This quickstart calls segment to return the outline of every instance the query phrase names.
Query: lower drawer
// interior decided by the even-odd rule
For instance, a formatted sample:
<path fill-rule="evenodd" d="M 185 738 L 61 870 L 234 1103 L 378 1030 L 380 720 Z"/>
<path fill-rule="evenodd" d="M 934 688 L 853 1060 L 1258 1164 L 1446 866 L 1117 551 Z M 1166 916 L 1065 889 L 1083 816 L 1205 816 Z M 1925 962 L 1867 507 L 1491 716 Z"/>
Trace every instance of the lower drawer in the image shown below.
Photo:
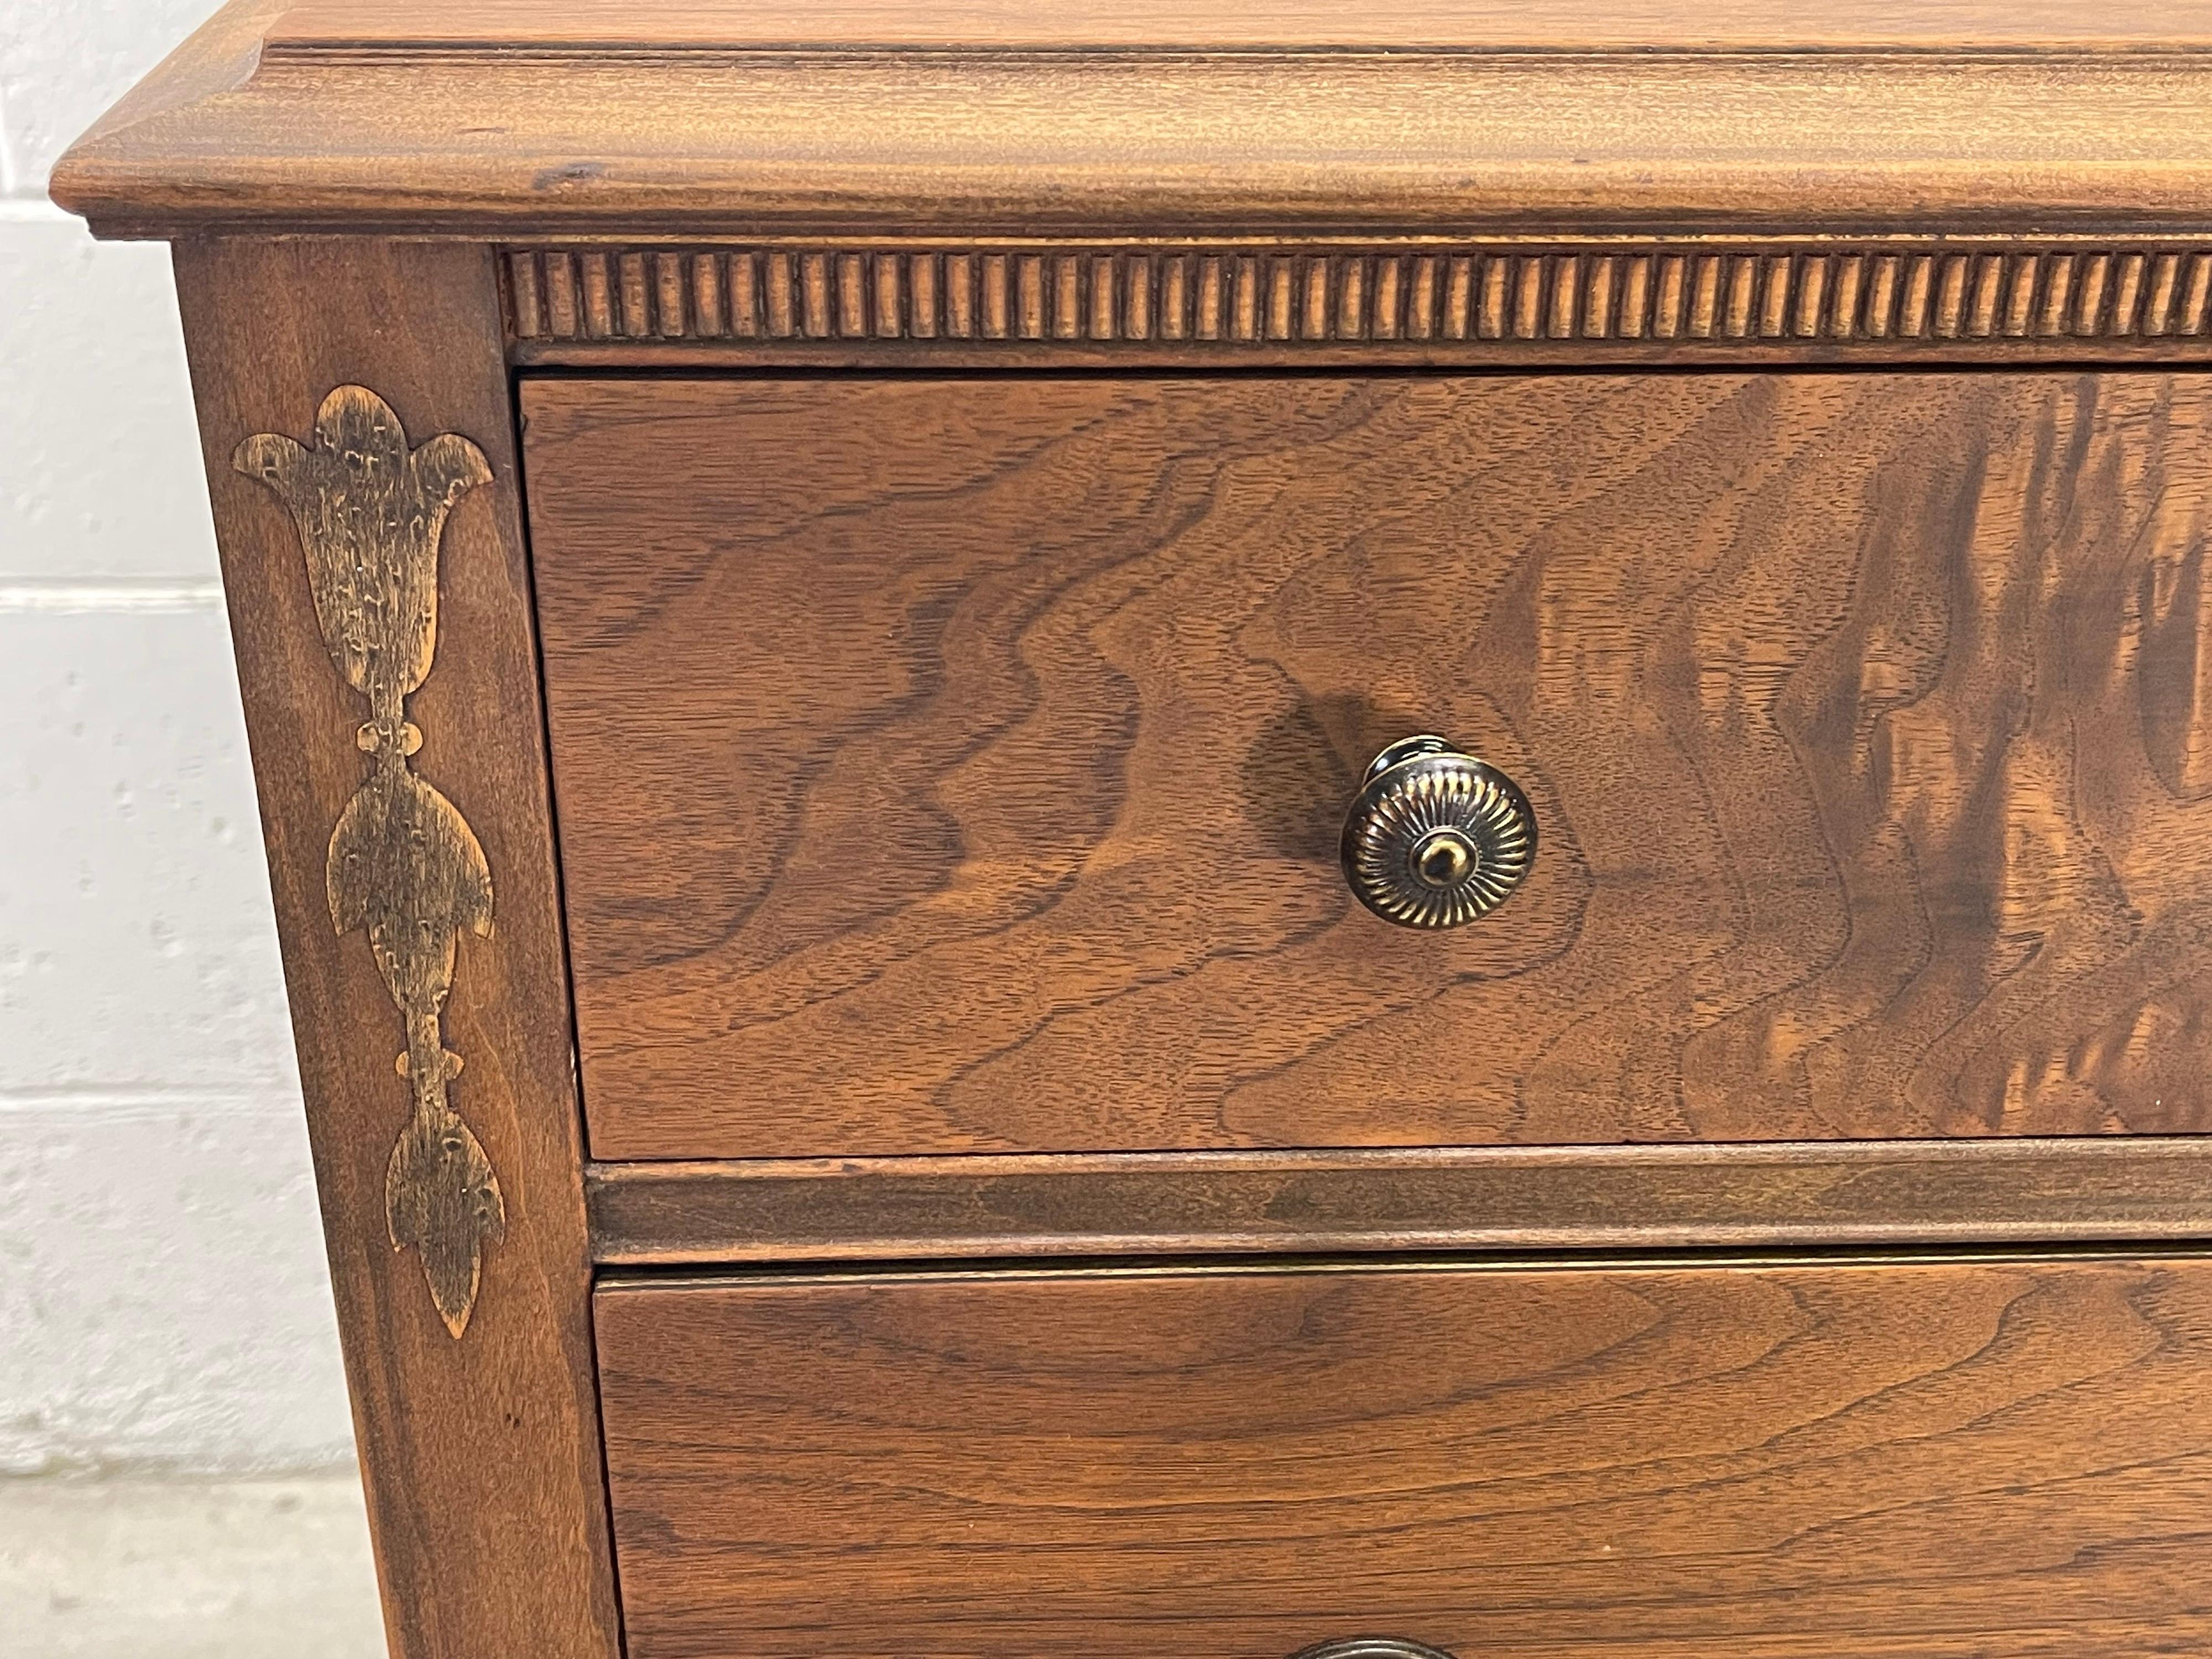
<path fill-rule="evenodd" d="M 2212 1260 L 2171 1257 L 1504 1269 L 1462 1266 L 887 1274 L 611 1283 L 596 1297 L 608 1461 L 630 1659 L 801 1656 L 1265 1659 L 1355 1634 L 1394 1637 L 1471 1658 L 1812 1659 L 1814 1656 L 2099 1659 L 2207 1652 L 2212 1638 Z"/>

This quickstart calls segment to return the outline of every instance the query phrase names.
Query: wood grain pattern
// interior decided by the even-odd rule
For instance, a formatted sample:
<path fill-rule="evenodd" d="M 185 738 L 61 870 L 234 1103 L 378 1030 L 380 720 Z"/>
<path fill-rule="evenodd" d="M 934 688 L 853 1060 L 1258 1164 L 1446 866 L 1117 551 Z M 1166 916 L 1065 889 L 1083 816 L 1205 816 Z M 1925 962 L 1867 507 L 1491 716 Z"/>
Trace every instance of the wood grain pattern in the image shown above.
<path fill-rule="evenodd" d="M 1451 1656 L 1419 1644 L 1408 1643 L 1389 1638 L 1356 1637 L 1316 1644 L 1302 1651 L 1292 1659 L 1455 1659 Z"/>
<path fill-rule="evenodd" d="M 186 243 L 176 251 L 177 276 L 259 797 L 316 1171 L 392 1651 L 396 1659 L 616 1659 L 618 1647 L 591 1355 L 580 1144 L 523 532 L 494 261 L 488 248 L 307 240 Z M 423 1291 L 420 1267 L 386 1244 L 388 1168 L 395 1105 L 392 996 L 370 951 L 331 927 L 331 830 L 362 784 L 362 699 L 332 660 L 355 665 L 374 687 L 380 744 L 410 747 L 396 692 L 431 656 L 430 614 L 419 582 L 384 655 L 368 651 L 382 590 L 372 580 L 332 611 L 337 638 L 327 650 L 299 532 L 285 507 L 232 465 L 240 442 L 265 433 L 307 433 L 330 387 L 372 385 L 407 431 L 469 434 L 485 474 L 451 507 L 437 574 L 436 665 L 403 711 L 421 730 L 420 764 L 465 816 L 500 884 L 497 931 L 465 939 L 442 1030 L 469 1065 L 454 1088 L 504 1191 L 505 1239 L 482 1263 L 482 1297 L 459 1343 Z M 476 470 L 450 443 L 429 453 L 447 483 Z M 404 519 L 428 504 L 368 493 Z M 319 502 L 342 514 L 364 506 L 356 492 Z M 346 574 L 328 571 L 324 597 L 341 594 Z"/>
<path fill-rule="evenodd" d="M 2196 1258 L 1539 1271 L 1395 1270 L 924 1276 L 612 1285 L 597 1294 L 613 1499 L 633 1659 L 768 1659 L 771 1656 L 1265 1659 L 1328 1638 L 1376 1632 L 1483 1659 L 2136 1659 L 2203 1652 L 2212 1635 L 2203 1494 L 2212 1468 L 2203 1382 L 2212 1351 L 2212 1262 Z"/>
<path fill-rule="evenodd" d="M 738 1262 L 1193 1255 L 1271 1251 L 1311 1255 L 1376 1250 L 1756 1249 L 2212 1238 L 2212 1137 L 1805 1143 L 1771 1146 L 1420 1149 L 1401 1151 L 1001 1156 L 592 1164 L 586 1171 L 594 1260 L 614 1266 L 694 1266 Z"/>
<path fill-rule="evenodd" d="M 2208 1127 L 2211 799 L 2203 773 L 2211 387 L 2186 375 L 1870 375 L 526 383 L 538 576 L 591 1143 L 600 1158 L 2184 1133 Z M 1483 924 L 1423 939 L 1358 911 L 1335 865 L 1337 826 L 1360 766 L 1388 741 L 1442 732 L 1515 776 L 1534 805 L 1544 849 L 1523 889 Z"/>
<path fill-rule="evenodd" d="M 273 27 L 269 0 L 246 0 L 210 27 L 223 46 L 186 55 L 63 158 L 53 193 L 107 235 L 319 231 L 488 237 L 759 235 L 1146 236 L 1689 233 L 2202 234 L 2212 185 L 2211 70 L 2203 7 L 2009 5 L 1741 7 L 1682 25 L 1649 4 L 1591 14 L 1577 6 L 1282 9 L 1271 15 L 1215 5 L 1170 27 L 1162 6 L 1047 16 L 1042 7 L 830 12 L 817 46 L 798 52 L 777 13 L 654 6 L 604 9 L 564 47 L 534 40 L 581 15 L 550 10 L 501 36 L 495 12 L 352 7 L 338 26 Z M 1391 46 L 1394 16 L 1413 37 L 1556 43 L 1551 50 Z M 938 18 L 998 31 L 970 51 L 930 41 Z M 1037 32 L 1075 41 L 1108 27 L 1122 46 L 1051 50 Z M 902 52 L 865 37 L 879 15 L 914 45 Z M 1316 49 L 1315 30 L 1366 48 Z M 711 37 L 685 36 L 685 17 L 709 19 Z"/>
<path fill-rule="evenodd" d="M 1568 342 L 1700 344 L 1842 343 L 1891 355 L 1969 342 L 2185 340 L 2212 331 L 2212 251 L 2185 246 L 2069 248 L 2019 245 L 1772 243 L 1727 246 L 1687 239 L 1671 244 L 1593 242 L 1565 249 L 1492 245 L 1121 246 L 1020 245 L 994 251 L 933 248 L 518 248 L 507 252 L 511 327 L 520 343 L 648 341 L 676 352 L 719 342 L 929 342 L 950 351 L 974 343 L 1068 343 L 1085 346 L 1381 344 L 1409 351 L 1442 343 L 1522 344 Z M 1018 303 L 1025 288 L 1040 296 L 1033 309 Z"/>
<path fill-rule="evenodd" d="M 1476 9 L 1440 0 L 1385 0 L 1356 8 L 1326 0 L 662 0 L 646 9 L 628 0 L 392 0 L 369 8 L 351 0 L 303 0 L 269 30 L 271 50 L 313 52 L 434 45 L 588 50 L 610 54 L 651 47 L 727 47 L 783 43 L 795 48 L 1066 49 L 1504 48 L 1820 49 L 1976 45 L 2084 49 L 2212 47 L 2212 8 L 2201 0 L 2121 0 L 2091 9 L 2062 0 L 1839 0 L 1811 14 L 1794 0 L 1717 0 L 1689 14 L 1667 0 L 1493 0 Z"/>

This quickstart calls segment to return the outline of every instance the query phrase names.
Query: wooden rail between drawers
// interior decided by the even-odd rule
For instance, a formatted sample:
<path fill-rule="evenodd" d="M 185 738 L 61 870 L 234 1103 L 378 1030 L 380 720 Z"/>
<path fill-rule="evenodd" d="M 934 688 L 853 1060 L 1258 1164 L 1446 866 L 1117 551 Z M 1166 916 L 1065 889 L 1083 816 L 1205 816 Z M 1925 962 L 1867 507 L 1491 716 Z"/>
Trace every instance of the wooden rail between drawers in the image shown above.
<path fill-rule="evenodd" d="M 2190 1239 L 2212 1237 L 2212 1139 L 2136 1138 L 1338 1152 L 903 1158 L 592 1164 L 586 1177 L 594 1259 L 602 1265 L 639 1266 L 750 1261 L 1460 1249 L 1639 1249 Z"/>

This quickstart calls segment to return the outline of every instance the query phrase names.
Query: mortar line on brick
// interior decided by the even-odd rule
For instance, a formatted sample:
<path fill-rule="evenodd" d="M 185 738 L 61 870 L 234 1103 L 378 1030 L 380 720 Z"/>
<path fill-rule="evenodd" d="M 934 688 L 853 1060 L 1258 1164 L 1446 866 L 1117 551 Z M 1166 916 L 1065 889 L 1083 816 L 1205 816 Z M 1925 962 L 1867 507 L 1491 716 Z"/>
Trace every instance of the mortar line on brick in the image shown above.
<path fill-rule="evenodd" d="M 278 1080 L 243 1080 L 232 1085 L 123 1085 L 95 1083 L 45 1085 L 0 1085 L 0 1114 L 60 1108 L 92 1112 L 129 1113 L 182 1109 L 232 1111 L 245 1115 L 299 1110 L 299 1091 Z"/>
<path fill-rule="evenodd" d="M 222 591 L 219 582 L 176 583 L 118 580 L 86 582 L 23 581 L 0 583 L 0 614 L 21 613 L 63 614 L 104 612 L 195 612 L 222 608 Z"/>

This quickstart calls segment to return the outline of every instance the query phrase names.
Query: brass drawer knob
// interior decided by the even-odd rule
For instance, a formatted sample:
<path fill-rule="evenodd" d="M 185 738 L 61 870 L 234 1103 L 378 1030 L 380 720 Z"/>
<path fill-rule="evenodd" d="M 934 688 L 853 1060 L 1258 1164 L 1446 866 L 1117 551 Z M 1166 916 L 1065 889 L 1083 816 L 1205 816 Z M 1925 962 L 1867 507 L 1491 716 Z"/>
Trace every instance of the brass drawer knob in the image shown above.
<path fill-rule="evenodd" d="M 1310 1646 L 1292 1656 L 1291 1659 L 1454 1659 L 1452 1655 L 1415 1642 L 1385 1638 L 1363 1637 L 1328 1642 Z"/>
<path fill-rule="evenodd" d="M 1510 777 L 1437 737 L 1425 734 L 1395 742 L 1374 758 L 1346 816 L 1340 847 L 1341 863 L 1352 892 L 1370 910 L 1390 923 L 1414 928 L 1449 928 L 1476 920 L 1504 901 L 1526 876 L 1536 850 L 1536 824 L 1527 799 Z"/>

